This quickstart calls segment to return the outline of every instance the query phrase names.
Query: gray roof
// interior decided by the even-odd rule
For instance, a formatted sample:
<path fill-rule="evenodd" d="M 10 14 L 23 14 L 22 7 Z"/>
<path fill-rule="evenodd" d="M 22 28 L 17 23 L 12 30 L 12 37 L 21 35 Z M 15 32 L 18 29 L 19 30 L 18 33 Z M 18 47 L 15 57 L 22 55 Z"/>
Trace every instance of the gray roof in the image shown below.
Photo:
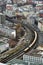
<path fill-rule="evenodd" d="M 7 64 L 11 64 L 11 65 L 15 64 L 20 65 L 18 64 L 25 65 L 29 65 L 27 63 L 22 60 L 16 59 L 15 58 L 7 62 Z"/>

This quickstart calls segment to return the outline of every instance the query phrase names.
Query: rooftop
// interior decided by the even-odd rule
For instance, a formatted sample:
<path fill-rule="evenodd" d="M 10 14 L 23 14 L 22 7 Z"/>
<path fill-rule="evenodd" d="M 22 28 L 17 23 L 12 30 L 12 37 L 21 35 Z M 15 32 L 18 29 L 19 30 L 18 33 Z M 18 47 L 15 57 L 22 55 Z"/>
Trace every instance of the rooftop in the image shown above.
<path fill-rule="evenodd" d="M 15 58 L 7 62 L 7 64 L 16 65 L 27 65 L 27 63 L 22 60 L 16 59 Z"/>
<path fill-rule="evenodd" d="M 27 55 L 37 57 L 43 57 L 43 51 L 41 47 L 39 50 L 39 46 L 38 48 L 33 50 L 29 53 L 28 51 L 26 54 Z"/>

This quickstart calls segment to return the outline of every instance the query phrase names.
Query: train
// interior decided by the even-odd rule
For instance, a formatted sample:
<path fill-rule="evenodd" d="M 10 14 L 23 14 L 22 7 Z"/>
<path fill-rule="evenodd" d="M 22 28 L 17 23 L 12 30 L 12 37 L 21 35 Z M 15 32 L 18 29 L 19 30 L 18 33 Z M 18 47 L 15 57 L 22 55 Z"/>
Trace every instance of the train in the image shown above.
<path fill-rule="evenodd" d="M 29 46 L 30 47 L 25 48 L 24 51 L 25 52 L 26 52 L 31 49 L 34 45 L 37 39 L 37 33 L 38 32 L 34 31 L 35 37 L 33 41 Z"/>

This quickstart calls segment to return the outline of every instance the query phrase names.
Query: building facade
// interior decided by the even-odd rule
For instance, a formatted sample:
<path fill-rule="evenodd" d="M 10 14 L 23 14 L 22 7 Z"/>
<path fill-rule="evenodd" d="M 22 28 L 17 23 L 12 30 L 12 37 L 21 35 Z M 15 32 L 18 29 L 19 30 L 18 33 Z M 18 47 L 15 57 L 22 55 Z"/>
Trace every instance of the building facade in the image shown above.
<path fill-rule="evenodd" d="M 26 62 L 28 62 L 28 65 L 32 65 L 35 64 L 36 65 L 43 64 L 43 58 L 39 57 L 32 56 L 28 55 L 23 55 L 23 60 Z"/>

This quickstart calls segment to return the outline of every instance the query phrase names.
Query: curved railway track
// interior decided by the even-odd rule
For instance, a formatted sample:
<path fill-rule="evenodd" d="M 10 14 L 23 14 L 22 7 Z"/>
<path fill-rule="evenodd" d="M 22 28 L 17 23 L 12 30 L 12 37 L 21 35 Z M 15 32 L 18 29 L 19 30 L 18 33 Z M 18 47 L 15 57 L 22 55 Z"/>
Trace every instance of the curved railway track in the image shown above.
<path fill-rule="evenodd" d="M 35 44 L 37 40 L 37 32 L 31 29 L 30 29 L 32 33 L 33 32 L 34 33 L 34 38 L 31 40 L 30 45 L 27 46 L 25 47 L 23 47 L 23 45 L 25 46 L 25 44 L 21 45 L 20 47 L 22 47 L 22 49 L 19 48 L 17 48 L 16 52 L 18 49 L 20 49 L 18 52 L 14 53 L 14 51 L 12 52 L 11 50 L 9 55 L 7 55 L 7 57 L 6 57 L 6 54 L 5 57 L 0 59 L 1 62 L 5 62 L 6 63 L 8 61 L 14 58 L 18 58 L 20 57 L 23 56 L 24 53 L 25 53 L 34 47 L 32 48 Z M 23 24 L 23 26 L 27 27 L 29 29 L 28 25 L 27 24 Z M 2 57 L 5 55 L 3 54 Z M 7 53 L 8 54 L 9 52 Z M 14 49 L 13 50 L 14 50 Z"/>
<path fill-rule="evenodd" d="M 37 39 L 37 35 L 36 31 L 34 31 L 35 35 L 35 37 L 31 44 L 30 43 L 29 47 L 28 47 L 23 51 L 26 52 L 32 47 L 33 47 L 33 46 L 35 43 Z"/>
<path fill-rule="evenodd" d="M 22 58 L 22 55 L 27 52 L 31 49 L 32 49 L 32 48 L 35 44 L 37 40 L 37 35 L 38 35 L 36 31 L 33 31 L 35 35 L 35 36 L 33 40 L 30 45 L 26 48 L 25 48 L 23 53 L 16 57 L 14 58 Z"/>

